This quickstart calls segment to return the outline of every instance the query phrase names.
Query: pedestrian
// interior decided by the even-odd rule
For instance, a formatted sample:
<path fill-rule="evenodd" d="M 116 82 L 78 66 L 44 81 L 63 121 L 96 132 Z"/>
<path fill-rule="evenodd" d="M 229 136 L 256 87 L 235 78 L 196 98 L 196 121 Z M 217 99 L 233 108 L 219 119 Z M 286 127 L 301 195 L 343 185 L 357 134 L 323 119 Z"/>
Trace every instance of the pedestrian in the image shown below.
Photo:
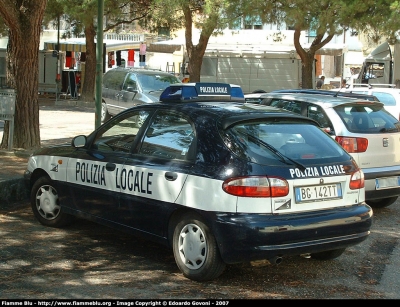
<path fill-rule="evenodd" d="M 346 88 L 347 87 L 347 83 L 345 79 L 342 79 L 341 88 Z"/>
<path fill-rule="evenodd" d="M 140 43 L 139 52 L 139 65 L 141 66 L 145 66 L 146 58 L 146 44 L 142 42 Z"/>
<path fill-rule="evenodd" d="M 322 85 L 324 84 L 325 76 L 322 75 L 318 81 L 317 80 L 316 87 L 317 89 L 321 89 Z"/>

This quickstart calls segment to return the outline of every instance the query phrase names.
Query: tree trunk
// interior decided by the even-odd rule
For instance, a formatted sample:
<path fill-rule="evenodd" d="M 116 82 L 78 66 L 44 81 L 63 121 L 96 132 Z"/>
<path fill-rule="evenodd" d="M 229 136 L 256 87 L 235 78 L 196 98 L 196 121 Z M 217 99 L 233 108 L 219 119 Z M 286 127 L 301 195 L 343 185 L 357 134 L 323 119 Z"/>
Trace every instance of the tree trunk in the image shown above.
<path fill-rule="evenodd" d="M 39 54 L 39 48 L 41 28 L 43 17 L 47 2 L 47 0 L 15 1 L 5 1 L 0 1 L 0 14 L 9 28 L 9 40 L 7 49 L 8 53 L 8 79 L 7 84 L 13 86 L 16 92 L 13 142 L 14 148 L 20 148 L 27 149 L 40 147 L 39 112 L 38 96 Z M 9 126 L 4 132 L 0 148 L 8 148 L 8 132 Z"/>
<path fill-rule="evenodd" d="M 95 106 L 95 99 L 96 65 L 96 45 L 94 41 L 96 33 L 93 23 L 90 24 L 85 26 L 86 46 L 86 57 L 85 64 L 84 81 L 82 89 L 81 98 L 82 101 L 88 104 L 88 106 Z"/>
<path fill-rule="evenodd" d="M 314 65 L 315 56 L 316 52 L 332 40 L 333 34 L 327 36 L 324 40 L 323 37 L 325 35 L 317 35 L 308 50 L 306 50 L 301 46 L 300 42 L 301 28 L 296 27 L 294 33 L 294 43 L 296 50 L 299 55 L 301 59 L 302 67 L 302 88 L 307 89 L 311 89 L 315 87 L 315 84 L 313 83 Z"/>
<path fill-rule="evenodd" d="M 209 14 L 206 24 L 203 26 L 197 46 L 192 43 L 192 35 L 193 19 L 192 12 L 189 5 L 189 1 L 182 6 L 185 20 L 185 37 L 186 49 L 189 61 L 188 65 L 189 77 L 189 82 L 200 82 L 200 76 L 203 59 L 208 42 L 210 37 L 217 25 L 219 16 L 218 12 L 216 12 Z"/>

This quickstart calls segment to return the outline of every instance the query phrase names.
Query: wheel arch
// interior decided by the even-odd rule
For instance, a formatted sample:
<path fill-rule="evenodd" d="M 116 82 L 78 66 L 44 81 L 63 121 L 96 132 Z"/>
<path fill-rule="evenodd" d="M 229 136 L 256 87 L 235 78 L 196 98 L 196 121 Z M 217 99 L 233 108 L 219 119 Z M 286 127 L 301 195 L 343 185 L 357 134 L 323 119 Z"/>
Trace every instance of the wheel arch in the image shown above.
<path fill-rule="evenodd" d="M 51 181 L 51 179 L 50 175 L 43 169 L 39 168 L 34 170 L 30 178 L 29 184 L 29 188 L 31 189 L 36 181 L 40 178 L 45 176 L 49 178 Z"/>
<path fill-rule="evenodd" d="M 196 215 L 203 221 L 201 222 L 205 223 L 213 232 L 214 230 L 213 224 L 210 219 L 207 215 L 200 211 L 189 208 L 181 208 L 177 210 L 173 212 L 173 213 L 170 217 L 168 222 L 168 226 L 167 241 L 168 247 L 172 248 L 173 240 L 173 236 L 175 227 L 179 222 L 184 215 L 189 213 L 195 215 Z"/>

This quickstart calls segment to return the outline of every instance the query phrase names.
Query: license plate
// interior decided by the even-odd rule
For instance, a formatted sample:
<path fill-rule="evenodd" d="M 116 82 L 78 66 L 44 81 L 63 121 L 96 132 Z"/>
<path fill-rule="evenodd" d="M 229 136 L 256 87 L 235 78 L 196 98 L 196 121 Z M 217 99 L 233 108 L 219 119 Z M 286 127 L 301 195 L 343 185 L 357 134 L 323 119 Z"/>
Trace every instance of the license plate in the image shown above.
<path fill-rule="evenodd" d="M 376 182 L 376 189 L 382 189 L 395 187 L 399 187 L 400 185 L 400 177 L 398 176 L 394 176 L 396 177 L 389 177 L 377 179 L 375 180 Z"/>
<path fill-rule="evenodd" d="M 334 199 L 342 199 L 342 191 L 340 182 L 335 184 L 321 185 L 314 186 L 296 187 L 295 190 L 295 195 L 296 203 L 315 201 L 324 201 Z"/>

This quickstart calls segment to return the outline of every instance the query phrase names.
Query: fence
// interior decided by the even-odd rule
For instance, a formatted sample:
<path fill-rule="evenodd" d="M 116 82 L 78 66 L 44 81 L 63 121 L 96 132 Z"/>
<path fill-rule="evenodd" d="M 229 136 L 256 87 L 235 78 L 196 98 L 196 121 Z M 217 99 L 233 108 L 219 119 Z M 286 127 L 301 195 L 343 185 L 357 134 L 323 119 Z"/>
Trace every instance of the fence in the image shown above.
<path fill-rule="evenodd" d="M 9 129 L 8 146 L 8 150 L 12 150 L 13 146 L 14 121 L 15 109 L 15 98 L 16 94 L 14 89 L 0 89 L 0 120 L 9 121 Z"/>

